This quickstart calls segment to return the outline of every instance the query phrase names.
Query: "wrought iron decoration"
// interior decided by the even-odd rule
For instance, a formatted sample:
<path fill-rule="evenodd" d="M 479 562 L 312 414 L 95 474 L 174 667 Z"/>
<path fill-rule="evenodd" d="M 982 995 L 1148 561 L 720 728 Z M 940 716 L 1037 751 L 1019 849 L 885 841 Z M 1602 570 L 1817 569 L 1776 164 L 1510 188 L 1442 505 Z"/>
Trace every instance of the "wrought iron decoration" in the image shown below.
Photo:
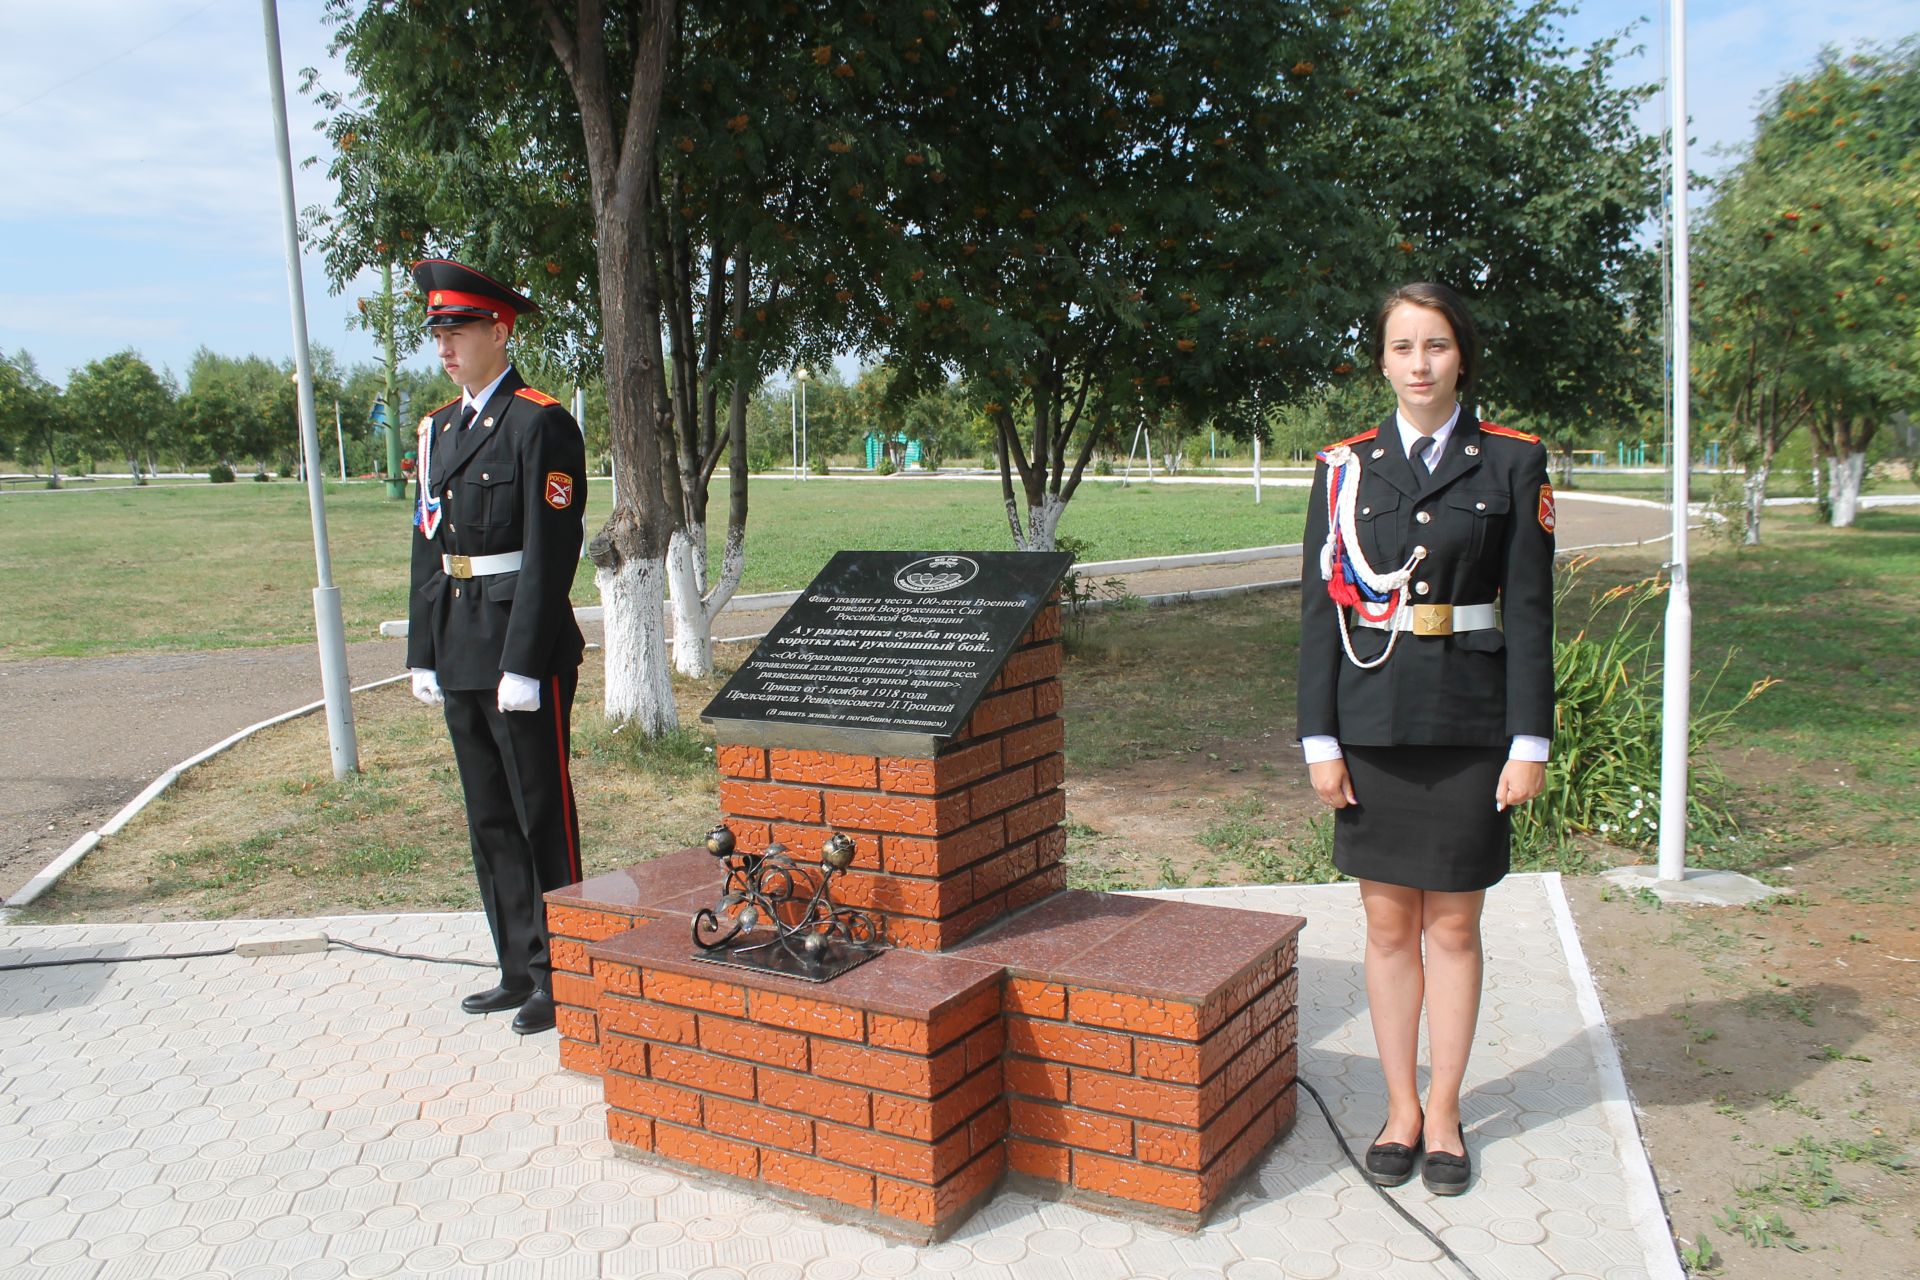
<path fill-rule="evenodd" d="M 853 841 L 841 832 L 832 834 L 823 848 L 819 868 L 795 862 L 781 843 L 770 844 L 762 854 L 740 852 L 730 829 L 721 824 L 708 833 L 705 847 L 727 869 L 722 895 L 714 907 L 700 909 L 693 918 L 693 938 L 701 953 L 697 958 L 823 982 L 864 962 L 880 950 L 878 921 L 867 912 L 833 903 L 830 889 L 833 878 L 848 869 L 856 852 Z"/>

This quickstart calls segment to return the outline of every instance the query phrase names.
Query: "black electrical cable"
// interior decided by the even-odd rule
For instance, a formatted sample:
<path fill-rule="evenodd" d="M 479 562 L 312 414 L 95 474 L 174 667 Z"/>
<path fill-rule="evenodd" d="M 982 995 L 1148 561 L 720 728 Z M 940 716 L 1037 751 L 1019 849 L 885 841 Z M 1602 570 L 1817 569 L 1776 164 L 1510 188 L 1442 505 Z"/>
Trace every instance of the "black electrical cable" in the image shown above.
<path fill-rule="evenodd" d="M 329 938 L 329 946 L 336 946 L 364 953 L 436 963 L 484 968 L 496 968 L 495 962 L 458 958 L 440 957 L 388 950 L 338 939 Z"/>
<path fill-rule="evenodd" d="M 1480 1280 L 1479 1276 L 1448 1246 L 1431 1230 L 1416 1218 L 1380 1185 L 1366 1179 L 1387 1205 L 1405 1221 L 1432 1243 L 1471 1280 Z M 1296 1077 L 1296 1082 L 1310 1094 L 1318 1106 L 1349 1164 L 1365 1178 L 1365 1172 L 1342 1134 L 1322 1096 L 1302 1077 Z"/>
<path fill-rule="evenodd" d="M 235 948 L 231 946 L 223 949 L 182 953 L 118 956 L 69 958 L 53 960 L 0 964 L 0 971 L 12 971 L 96 964 L 113 964 L 146 961 L 212 957 L 234 954 Z"/>
<path fill-rule="evenodd" d="M 63 959 L 0 964 L 0 972 L 96 964 L 113 964 L 150 961 L 216 957 L 235 954 L 237 947 L 230 946 L 222 949 L 192 952 L 117 956 L 67 958 Z M 457 958 L 441 957 L 383 949 L 334 938 L 327 938 L 329 948 L 338 947 L 365 953 L 434 963 L 486 968 L 495 968 L 494 962 Z"/>

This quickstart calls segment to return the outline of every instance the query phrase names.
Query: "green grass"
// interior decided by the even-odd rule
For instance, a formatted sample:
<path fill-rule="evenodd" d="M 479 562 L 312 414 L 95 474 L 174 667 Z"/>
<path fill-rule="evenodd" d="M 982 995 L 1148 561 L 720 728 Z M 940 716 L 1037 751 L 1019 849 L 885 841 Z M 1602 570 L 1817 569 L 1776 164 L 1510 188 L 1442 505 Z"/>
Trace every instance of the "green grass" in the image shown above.
<path fill-rule="evenodd" d="M 0 659 L 206 649 L 312 642 L 315 565 L 304 485 L 244 483 L 218 487 L 158 486 L 140 491 L 0 496 Z M 995 482 L 904 478 L 886 482 L 757 480 L 752 489 L 743 592 L 798 589 L 839 549 L 1007 549 L 1011 543 Z M 1258 507 L 1240 487 L 1089 484 L 1069 506 L 1060 531 L 1085 541 L 1090 560 L 1192 552 L 1298 541 L 1304 520 L 1305 490 L 1269 489 Z M 333 573 L 350 639 L 372 636 L 382 620 L 405 617 L 410 509 L 373 484 L 329 484 L 327 503 Z M 609 514 L 609 486 L 598 479 L 591 486 L 586 521 L 590 537 Z M 590 566 L 583 564 L 572 594 L 578 604 L 599 603 Z M 715 490 L 715 551 L 724 536 L 725 491 Z"/>
<path fill-rule="evenodd" d="M 1916 624 L 1920 622 L 1920 514 L 1881 509 L 1863 512 L 1854 530 L 1824 530 L 1805 517 L 1769 516 L 1760 546 L 1712 557 L 1692 579 L 1697 670 L 1711 670 L 1719 653 L 1734 651 L 1722 688 L 1730 696 L 1768 675 L 1780 681 L 1732 722 L 1726 741 L 1850 764 L 1873 780 L 1853 798 L 1868 801 L 1870 791 L 1912 810 L 1914 789 L 1920 782 L 1920 662 L 1914 661 Z"/>

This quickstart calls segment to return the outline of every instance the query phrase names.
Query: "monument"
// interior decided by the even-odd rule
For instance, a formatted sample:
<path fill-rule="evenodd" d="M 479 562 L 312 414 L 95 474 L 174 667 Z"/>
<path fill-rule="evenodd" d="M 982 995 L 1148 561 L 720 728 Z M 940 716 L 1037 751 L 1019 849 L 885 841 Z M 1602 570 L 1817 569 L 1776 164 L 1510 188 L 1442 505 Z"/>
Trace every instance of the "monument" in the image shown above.
<path fill-rule="evenodd" d="M 723 827 L 709 843 L 548 893 L 563 1066 L 603 1078 L 610 1138 L 626 1153 L 733 1180 L 821 1213 L 924 1243 L 948 1235 L 1003 1184 L 1169 1225 L 1194 1228 L 1294 1117 L 1298 917 L 1067 889 L 1059 586 L 1071 557 L 1048 553 L 840 552 L 705 710 L 715 729 Z M 784 903 L 741 887 L 770 868 L 799 885 Z"/>

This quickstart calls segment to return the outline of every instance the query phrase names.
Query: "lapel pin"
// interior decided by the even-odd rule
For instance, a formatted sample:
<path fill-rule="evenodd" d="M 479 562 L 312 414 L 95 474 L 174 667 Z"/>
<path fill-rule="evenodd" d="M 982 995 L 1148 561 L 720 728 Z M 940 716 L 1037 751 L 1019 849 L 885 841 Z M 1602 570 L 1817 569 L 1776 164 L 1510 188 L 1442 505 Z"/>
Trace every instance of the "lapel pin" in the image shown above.
<path fill-rule="evenodd" d="M 482 425 L 489 428 L 494 424 L 494 418 L 490 416 L 483 420 Z"/>
<path fill-rule="evenodd" d="M 1372 458 L 1376 460 L 1385 457 L 1385 449 L 1383 448 L 1376 448 L 1372 453 Z"/>
<path fill-rule="evenodd" d="M 1467 445 L 1463 451 L 1466 456 L 1478 456 L 1480 451 L 1478 446 L 1474 445 Z"/>

